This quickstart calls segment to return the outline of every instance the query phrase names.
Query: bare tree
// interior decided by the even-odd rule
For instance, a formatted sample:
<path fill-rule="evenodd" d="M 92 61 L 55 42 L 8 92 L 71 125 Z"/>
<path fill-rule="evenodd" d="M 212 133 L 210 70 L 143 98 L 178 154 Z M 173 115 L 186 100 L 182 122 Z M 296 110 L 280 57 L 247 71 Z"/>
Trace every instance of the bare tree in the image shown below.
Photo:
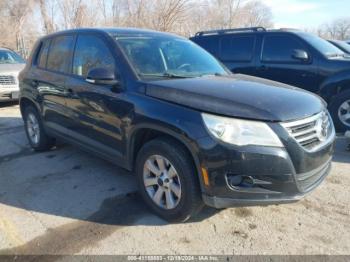
<path fill-rule="evenodd" d="M 146 28 L 176 33 L 185 36 L 193 35 L 195 32 L 203 30 L 230 28 L 246 26 L 272 26 L 272 17 L 271 10 L 259 0 L 92 0 L 88 1 L 84 0 L 0 0 L 0 29 L 2 33 L 0 40 L 1 45 L 15 46 L 17 42 L 25 37 L 27 42 L 31 43 L 37 36 L 54 32 L 58 30 L 82 27 L 104 26 L 135 27 Z M 337 30 L 344 38 L 347 34 L 347 27 L 338 25 Z M 41 27 L 35 27 L 33 17 L 39 17 L 35 14 L 40 14 Z M 36 5 L 38 12 L 33 12 L 33 3 Z"/>
<path fill-rule="evenodd" d="M 350 19 L 348 18 L 342 18 L 332 21 L 330 24 L 326 25 L 326 31 L 332 38 L 342 40 L 348 39 L 350 35 Z"/>
<path fill-rule="evenodd" d="M 90 1 L 88 5 L 84 0 L 62 0 L 58 2 L 59 9 L 62 17 L 63 28 L 66 29 L 84 27 L 90 27 L 96 25 L 98 21 L 98 17 L 96 14 L 97 7 L 96 6 L 96 1 Z"/>
<path fill-rule="evenodd" d="M 175 31 L 175 25 L 180 23 L 187 19 L 189 6 L 188 5 L 189 0 L 171 0 L 165 1 L 159 0 L 155 2 L 155 7 L 152 15 L 153 19 L 152 24 L 154 29 L 162 31 Z"/>
<path fill-rule="evenodd" d="M 57 30 L 57 26 L 55 25 L 54 18 L 54 10 L 56 6 L 56 4 L 54 0 L 37 0 L 39 6 L 43 24 L 44 32 L 44 33 L 48 34 L 53 32 Z"/>
<path fill-rule="evenodd" d="M 273 25 L 272 20 L 272 16 L 271 9 L 267 6 L 261 2 L 256 0 L 254 1 L 248 2 L 247 4 L 242 7 L 240 18 L 243 26 L 250 27 L 259 26 L 270 27 Z"/>
<path fill-rule="evenodd" d="M 346 40 L 350 39 L 350 18 L 339 18 L 327 23 L 323 24 L 318 27 L 319 28 L 313 29 L 307 29 L 309 32 L 310 30 L 319 36 L 327 39 L 331 39 Z"/>
<path fill-rule="evenodd" d="M 0 3 L 0 8 L 1 22 L 0 27 L 2 34 L 0 42 L 3 45 L 16 49 L 23 55 L 26 56 L 28 51 L 26 47 L 26 43 L 24 40 L 24 34 L 27 32 L 24 29 L 28 22 L 28 18 L 32 12 L 33 4 L 33 0 L 11 0 L 13 1 L 6 0 L 2 0 Z"/>

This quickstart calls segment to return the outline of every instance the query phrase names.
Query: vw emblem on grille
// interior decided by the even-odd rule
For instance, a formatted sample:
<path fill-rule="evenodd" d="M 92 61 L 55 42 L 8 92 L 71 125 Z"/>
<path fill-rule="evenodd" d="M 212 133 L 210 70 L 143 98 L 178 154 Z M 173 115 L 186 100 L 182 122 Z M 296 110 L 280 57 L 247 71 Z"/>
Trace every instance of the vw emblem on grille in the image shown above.
<path fill-rule="evenodd" d="M 326 140 L 328 136 L 328 132 L 329 122 L 328 116 L 326 112 L 323 112 L 320 116 L 316 123 L 316 130 L 318 138 L 321 142 L 325 141 Z"/>

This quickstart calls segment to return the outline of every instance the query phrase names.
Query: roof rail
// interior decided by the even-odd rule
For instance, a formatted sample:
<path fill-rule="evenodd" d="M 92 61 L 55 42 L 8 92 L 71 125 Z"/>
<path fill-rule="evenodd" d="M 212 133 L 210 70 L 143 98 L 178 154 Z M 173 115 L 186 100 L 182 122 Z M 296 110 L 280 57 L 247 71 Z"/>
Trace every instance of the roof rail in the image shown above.
<path fill-rule="evenodd" d="M 290 28 L 284 27 L 286 28 L 281 28 L 278 30 L 283 31 L 302 31 L 300 29 L 294 28 Z"/>
<path fill-rule="evenodd" d="M 231 29 L 213 30 L 197 32 L 195 35 L 195 36 L 212 35 L 226 34 L 238 32 L 252 32 L 265 31 L 267 30 L 263 27 L 249 27 L 245 28 L 235 28 Z"/>

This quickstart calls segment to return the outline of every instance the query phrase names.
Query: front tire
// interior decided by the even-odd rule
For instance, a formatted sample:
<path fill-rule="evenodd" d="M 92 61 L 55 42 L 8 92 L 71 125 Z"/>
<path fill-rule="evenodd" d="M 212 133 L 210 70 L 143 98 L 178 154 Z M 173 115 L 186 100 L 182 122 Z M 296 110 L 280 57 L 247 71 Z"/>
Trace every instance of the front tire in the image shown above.
<path fill-rule="evenodd" d="M 203 205 L 197 173 L 190 155 L 184 147 L 175 140 L 166 138 L 159 138 L 151 141 L 144 145 L 138 154 L 136 162 L 136 171 L 140 193 L 147 205 L 158 215 L 168 221 L 173 222 L 183 222 L 198 213 Z"/>
<path fill-rule="evenodd" d="M 337 132 L 344 132 L 348 130 L 350 130 L 350 90 L 339 93 L 334 99 L 333 99 L 329 107 L 329 109 Z"/>
<path fill-rule="evenodd" d="M 46 133 L 43 126 L 40 115 L 39 115 L 37 110 L 32 106 L 27 106 L 24 111 L 24 121 L 26 134 L 29 142 L 32 148 L 36 151 L 45 151 L 51 149 L 54 145 L 55 142 L 53 138 L 49 137 Z"/>

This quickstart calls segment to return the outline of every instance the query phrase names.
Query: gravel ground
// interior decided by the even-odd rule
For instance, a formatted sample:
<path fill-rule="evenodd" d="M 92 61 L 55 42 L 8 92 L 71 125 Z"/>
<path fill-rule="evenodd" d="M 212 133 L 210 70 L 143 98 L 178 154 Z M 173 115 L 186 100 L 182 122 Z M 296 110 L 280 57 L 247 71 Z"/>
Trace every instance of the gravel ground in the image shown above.
<path fill-rule="evenodd" d="M 249 255 L 254 254 L 299 254 L 350 254 L 350 153 L 346 151 L 347 144 L 345 138 L 338 138 L 331 174 L 322 185 L 304 199 L 293 204 L 262 207 L 234 208 L 218 211 L 207 208 L 195 219 L 183 224 L 169 224 L 150 213 L 136 193 L 136 185 L 132 174 L 69 145 L 60 144 L 55 150 L 43 153 L 35 153 L 29 148 L 23 129 L 23 125 L 17 105 L 7 104 L 0 107 L 0 254 L 166 254 L 224 254 L 228 255 L 237 254 Z"/>

